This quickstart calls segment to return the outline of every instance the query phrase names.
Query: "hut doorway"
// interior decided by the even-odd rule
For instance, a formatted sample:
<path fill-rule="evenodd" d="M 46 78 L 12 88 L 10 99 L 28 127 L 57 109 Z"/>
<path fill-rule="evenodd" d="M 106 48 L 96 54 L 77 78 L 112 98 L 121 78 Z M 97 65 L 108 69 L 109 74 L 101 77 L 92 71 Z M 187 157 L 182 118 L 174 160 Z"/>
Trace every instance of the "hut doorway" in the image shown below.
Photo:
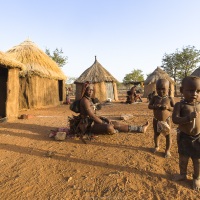
<path fill-rule="evenodd" d="M 62 80 L 58 80 L 58 85 L 59 97 L 59 101 L 63 101 L 63 81 Z"/>
<path fill-rule="evenodd" d="M 113 86 L 112 82 L 107 82 L 105 83 L 106 85 L 107 99 L 110 98 L 113 100 L 114 100 L 114 95 Z"/>
<path fill-rule="evenodd" d="M 1 87 L 0 92 L 0 118 L 2 118 L 6 117 L 6 108 L 7 92 L 7 86 L 8 74 L 8 70 L 9 69 L 0 67 L 0 83 Z"/>

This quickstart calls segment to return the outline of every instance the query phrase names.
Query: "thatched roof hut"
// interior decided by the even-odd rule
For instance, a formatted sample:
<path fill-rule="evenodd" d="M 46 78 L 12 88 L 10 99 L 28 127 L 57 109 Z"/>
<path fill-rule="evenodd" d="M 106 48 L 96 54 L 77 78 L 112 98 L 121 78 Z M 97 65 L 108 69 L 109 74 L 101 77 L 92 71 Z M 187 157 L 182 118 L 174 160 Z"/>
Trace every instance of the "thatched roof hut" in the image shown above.
<path fill-rule="evenodd" d="M 174 87 L 175 83 L 173 79 L 164 71 L 159 67 L 157 67 L 147 78 L 144 82 L 144 93 L 143 97 L 147 97 L 149 93 L 153 93 L 151 92 L 156 91 L 156 81 L 159 79 L 167 79 L 169 81 L 170 85 L 170 90 L 169 95 L 172 97 L 174 97 Z"/>
<path fill-rule="evenodd" d="M 200 77 L 200 67 L 196 69 L 191 75 L 192 76 L 196 76 Z"/>
<path fill-rule="evenodd" d="M 82 84 L 88 81 L 94 84 L 94 90 L 93 97 L 97 98 L 101 101 L 105 101 L 109 98 L 110 98 L 115 101 L 119 100 L 118 99 L 117 87 L 116 83 L 119 82 L 100 64 L 97 60 L 95 55 L 95 60 L 91 67 L 90 67 L 83 72 L 78 79 L 76 79 L 74 83 L 76 84 L 76 99 L 79 99 L 81 95 L 82 88 Z"/>
<path fill-rule="evenodd" d="M 65 81 L 66 77 L 62 71 L 54 61 L 34 43 L 29 40 L 27 40 L 16 46 L 15 46 L 5 53 L 20 62 L 24 64 L 25 68 L 20 74 L 20 99 L 19 103 L 20 109 L 34 108 L 50 106 L 55 106 L 60 104 L 60 102 L 64 101 L 66 95 L 65 88 Z"/>
<path fill-rule="evenodd" d="M 18 117 L 19 103 L 19 98 L 18 100 L 19 94 L 19 72 L 20 70 L 24 70 L 25 68 L 23 64 L 13 59 L 4 53 L 0 51 L 0 83 L 1 87 L 0 104 L 0 119 L 3 118 L 7 118 L 8 120 L 14 117 Z"/>

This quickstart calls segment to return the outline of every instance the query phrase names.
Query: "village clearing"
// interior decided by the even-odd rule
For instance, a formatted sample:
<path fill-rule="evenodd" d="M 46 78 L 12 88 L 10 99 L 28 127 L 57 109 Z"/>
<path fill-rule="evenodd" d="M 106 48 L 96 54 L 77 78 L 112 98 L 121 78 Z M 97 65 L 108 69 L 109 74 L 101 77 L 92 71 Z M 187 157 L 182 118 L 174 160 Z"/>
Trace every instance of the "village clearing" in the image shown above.
<path fill-rule="evenodd" d="M 97 114 L 120 120 L 120 115 L 132 115 L 135 117 L 121 120 L 122 123 L 142 124 L 149 119 L 150 126 L 145 134 L 117 133 L 114 135 L 100 135 L 92 141 L 87 140 L 87 145 L 77 138 L 67 138 L 63 141 L 56 141 L 49 137 L 50 130 L 60 127 L 66 127 L 68 116 L 74 115 L 69 109 L 69 105 L 64 104 L 56 107 L 41 109 L 22 111 L 19 113 L 31 116 L 27 119 L 17 119 L 14 121 L 0 123 L 0 199 L 5 200 L 74 200 L 116 200 L 151 199 L 155 200 L 174 199 L 200 199 L 200 193 L 192 190 L 192 174 L 193 172 L 191 160 L 189 163 L 188 170 L 188 181 L 173 182 L 173 176 L 179 172 L 177 147 L 176 140 L 176 127 L 173 123 L 172 132 L 173 145 L 171 150 L 172 158 L 164 158 L 165 138 L 161 135 L 161 151 L 155 154 L 152 153 L 153 143 L 153 130 L 152 123 L 153 115 L 152 111 L 148 109 L 148 104 L 145 98 L 142 103 L 128 104 L 117 102 L 103 105 L 102 110 L 96 112 Z"/>

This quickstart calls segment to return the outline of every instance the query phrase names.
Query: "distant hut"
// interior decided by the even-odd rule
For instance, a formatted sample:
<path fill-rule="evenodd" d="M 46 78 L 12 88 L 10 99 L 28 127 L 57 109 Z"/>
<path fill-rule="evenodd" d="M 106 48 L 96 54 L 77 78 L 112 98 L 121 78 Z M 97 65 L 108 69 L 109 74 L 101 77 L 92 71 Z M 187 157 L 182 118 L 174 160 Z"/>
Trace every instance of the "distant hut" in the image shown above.
<path fill-rule="evenodd" d="M 169 81 L 170 85 L 170 87 L 169 96 L 174 97 L 174 87 L 175 83 L 173 79 L 164 71 L 159 67 L 157 67 L 147 78 L 144 82 L 144 93 L 143 97 L 147 97 L 148 95 L 149 94 L 153 92 L 154 91 L 156 91 L 156 81 L 159 79 L 167 79 Z"/>
<path fill-rule="evenodd" d="M 117 87 L 116 83 L 119 82 L 100 64 L 97 60 L 95 55 L 95 60 L 92 66 L 87 69 L 82 73 L 78 79 L 76 79 L 74 83 L 76 84 L 76 94 L 75 98 L 78 99 L 81 97 L 82 85 L 84 83 L 87 81 L 88 81 L 94 84 L 94 88 L 93 97 L 98 98 L 102 103 L 102 101 L 106 101 L 109 98 L 115 101 L 118 101 L 118 96 Z"/>
<path fill-rule="evenodd" d="M 19 71 L 23 69 L 25 69 L 24 68 L 23 64 L 9 57 L 9 56 L 2 52 L 0 52 L 0 83 L 1 87 L 0 100 L 0 119 L 6 118 L 8 119 L 18 117 L 19 105 L 19 99 L 18 101 L 19 93 Z"/>
<path fill-rule="evenodd" d="M 20 73 L 20 82 L 19 105 L 19 109 L 26 109 L 43 107 L 54 106 L 59 105 L 64 99 L 66 95 L 65 88 L 65 80 L 66 78 L 64 74 L 58 66 L 56 62 L 55 62 L 45 53 L 41 50 L 30 40 L 26 40 L 17 46 L 15 46 L 5 53 L 25 65 L 25 69 Z"/>
<path fill-rule="evenodd" d="M 198 68 L 190 75 L 195 76 L 196 76 L 200 77 L 200 67 Z"/>

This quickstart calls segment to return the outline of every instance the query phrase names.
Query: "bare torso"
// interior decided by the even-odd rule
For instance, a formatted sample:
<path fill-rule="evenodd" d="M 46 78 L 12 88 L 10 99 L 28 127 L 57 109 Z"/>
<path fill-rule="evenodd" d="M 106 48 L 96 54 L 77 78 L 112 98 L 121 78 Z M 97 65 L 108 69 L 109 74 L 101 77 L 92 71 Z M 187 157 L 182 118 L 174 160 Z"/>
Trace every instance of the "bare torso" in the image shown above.
<path fill-rule="evenodd" d="M 92 111 L 93 113 L 93 106 L 92 101 L 88 98 L 84 97 L 81 99 L 80 106 L 80 112 L 82 116 L 89 116 L 89 113 L 90 115 Z"/>
<path fill-rule="evenodd" d="M 81 99 L 80 106 L 80 113 L 82 117 L 88 117 L 88 116 L 92 119 L 93 119 L 95 123 L 101 124 L 102 122 L 102 120 L 98 117 L 96 115 L 94 110 L 94 106 L 90 98 L 84 97 Z"/>
<path fill-rule="evenodd" d="M 149 109 L 153 109 L 154 116 L 157 120 L 162 121 L 166 121 L 168 117 L 172 116 L 171 115 L 171 111 L 172 111 L 174 106 L 174 102 L 172 98 L 167 96 L 168 97 L 164 97 L 154 96 L 150 102 L 149 105 Z"/>
<path fill-rule="evenodd" d="M 199 102 L 196 106 L 189 104 L 178 102 L 175 106 L 175 107 L 173 115 L 174 120 L 173 118 L 174 123 L 179 124 L 178 129 L 179 127 L 179 130 L 189 135 L 196 135 L 200 133 L 200 114 L 193 120 L 189 121 L 189 117 L 192 112 L 196 112 L 195 111 L 200 113 L 200 104 Z"/>

